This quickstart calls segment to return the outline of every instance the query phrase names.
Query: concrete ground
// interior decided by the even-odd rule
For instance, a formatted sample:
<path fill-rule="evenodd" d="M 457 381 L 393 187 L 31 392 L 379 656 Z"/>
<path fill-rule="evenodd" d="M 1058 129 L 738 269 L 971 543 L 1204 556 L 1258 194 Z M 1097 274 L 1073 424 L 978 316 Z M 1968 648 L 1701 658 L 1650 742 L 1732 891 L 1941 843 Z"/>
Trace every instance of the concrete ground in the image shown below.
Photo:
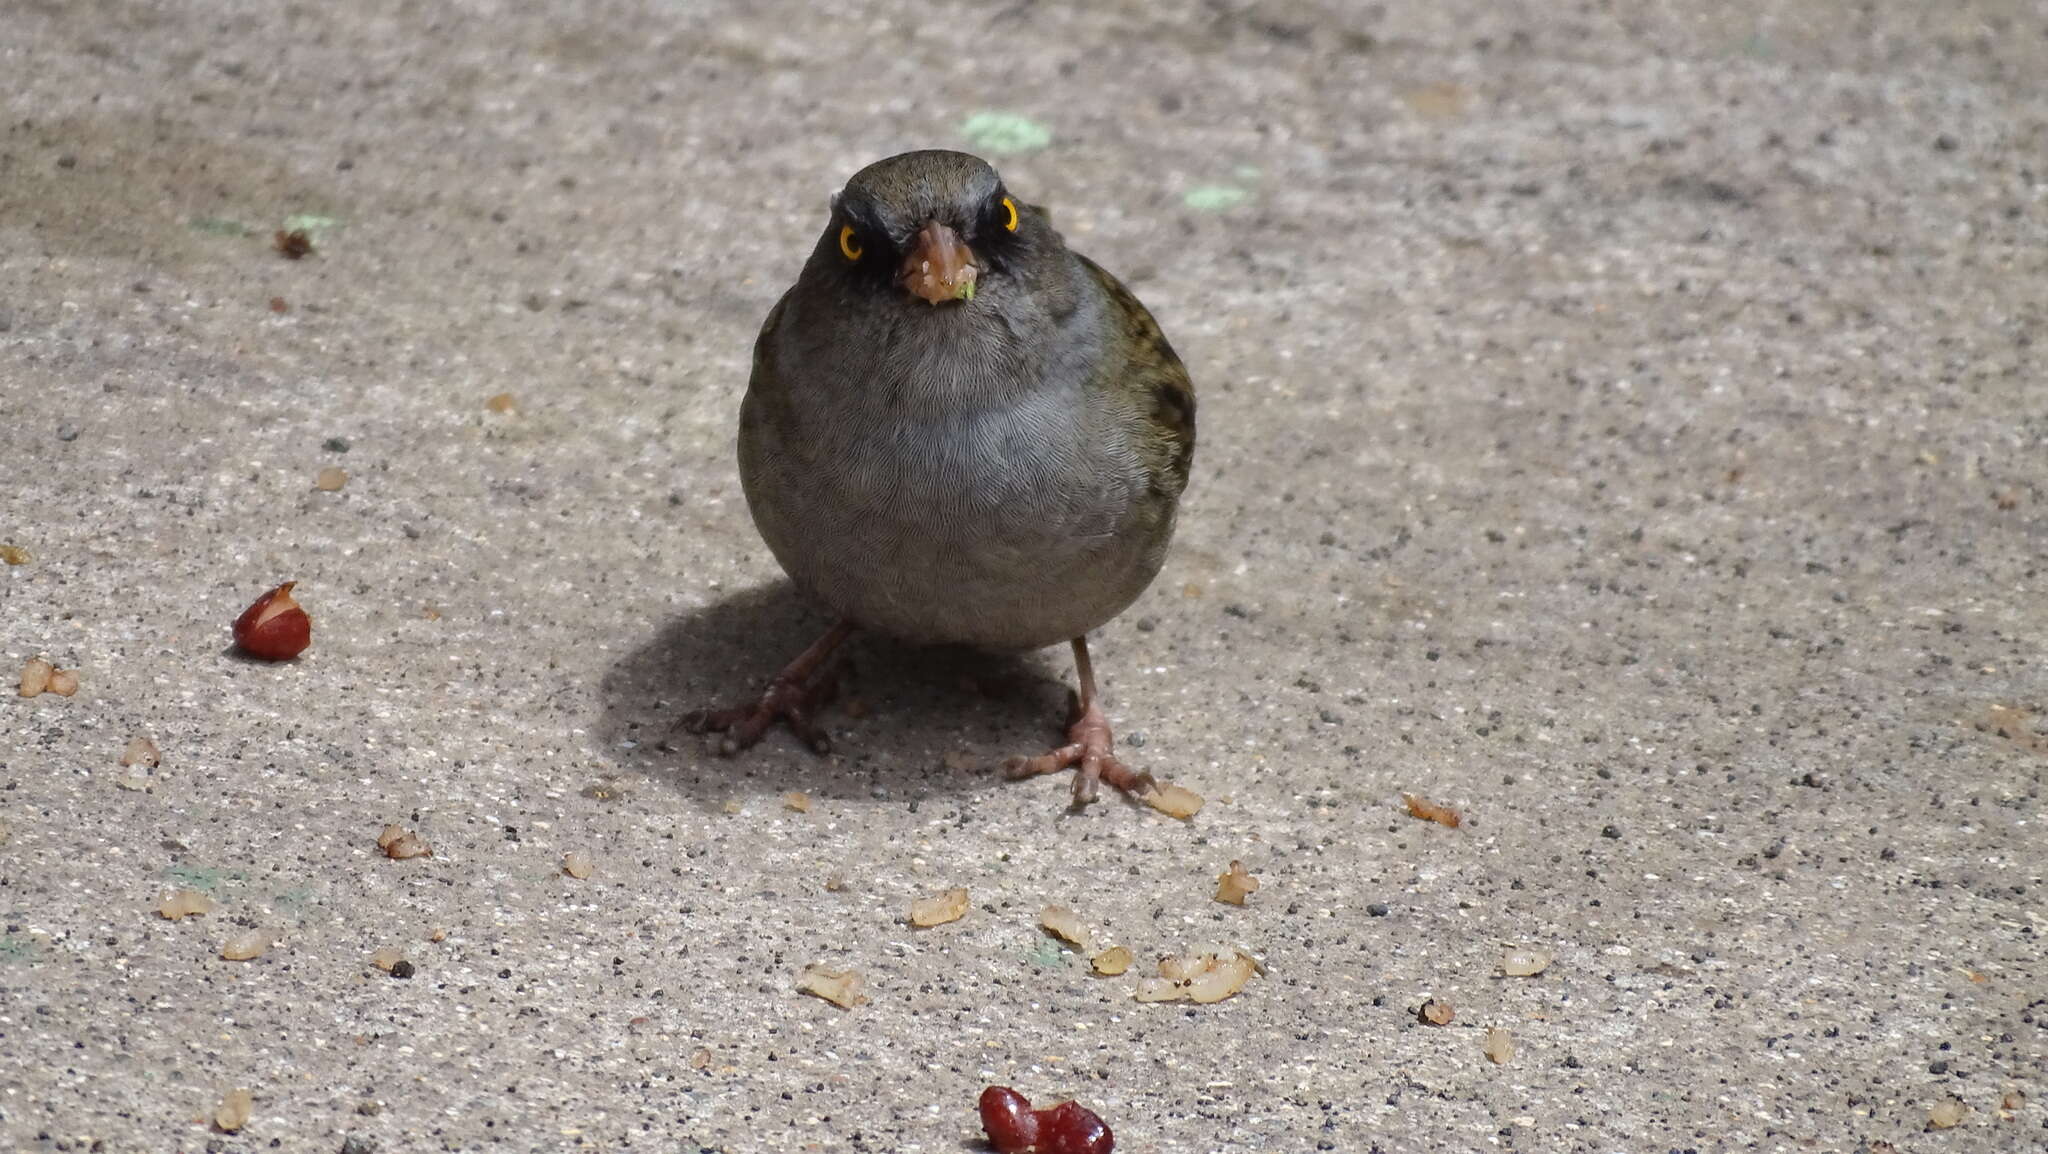
<path fill-rule="evenodd" d="M 0 572 L 0 668 L 43 657 L 80 675 L 76 696 L 0 697 L 0 1143 L 21 1151 L 972 1151 L 985 1083 L 1094 1106 L 1132 1151 L 2017 1151 L 2047 1144 L 2048 735 L 2048 15 L 2038 3 L 930 3 L 256 4 L 11 0 L 0 39 L 0 539 L 30 555 Z M 979 150 L 1152 306 L 1197 378 L 1203 433 L 1175 552 L 1152 592 L 1095 639 L 1111 710 L 1134 760 L 1211 799 L 1190 824 L 1117 802 L 1067 816 L 1064 780 L 1001 785 L 988 766 L 1054 740 L 1071 671 L 1058 650 L 1017 661 L 862 646 L 821 761 L 781 734 L 734 762 L 665 732 L 684 709 L 756 686 L 820 625 L 785 589 L 739 498 L 731 442 L 754 331 L 823 225 L 826 194 L 868 159 L 930 144 Z M 1055 902 L 1140 959 L 1216 941 L 1256 953 L 1267 972 L 1218 1005 L 1145 1005 L 1034 927 Z M 316 622 L 312 650 L 280 666 L 227 652 L 227 623 L 260 591 L 292 578 Z M 871 1000 L 847 1012 L 793 989 L 807 963 L 861 971 Z M 963 921 L 913 932 L 912 898 L 967 886 Z M 388 861 L 375 842 L 387 822 L 418 831 L 433 856 Z M 1210 898 L 1233 858 L 1263 883 L 1242 909 Z M 177 888 L 209 893 L 214 912 L 174 923 L 153 912 Z M 1463 809 L 1457 830 L 1407 817 L 1404 790 Z M 254 1099 L 239 1133 L 208 1125 L 232 1088 Z M 1540 976 L 1500 977 L 1505 950 L 1553 953 Z M 223 961 L 222 944 L 252 930 L 271 941 L 256 960 Z M 158 768 L 118 764 L 135 736 L 161 747 Z M 316 245 L 296 262 L 271 245 L 290 226 Z M 369 962 L 385 946 L 415 967 L 398 981 Z M 1488 1027 L 1513 1039 L 1504 1065 L 1481 1054 Z"/>

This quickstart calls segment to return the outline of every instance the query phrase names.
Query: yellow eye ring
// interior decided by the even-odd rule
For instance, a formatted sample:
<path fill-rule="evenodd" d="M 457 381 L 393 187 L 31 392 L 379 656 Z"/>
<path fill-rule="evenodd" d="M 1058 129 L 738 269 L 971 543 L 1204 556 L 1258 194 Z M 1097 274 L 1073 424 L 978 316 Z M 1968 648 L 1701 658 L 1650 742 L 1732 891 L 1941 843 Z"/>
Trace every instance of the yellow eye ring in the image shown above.
<path fill-rule="evenodd" d="M 838 240 L 839 248 L 845 258 L 849 261 L 859 261 L 865 249 L 855 240 L 855 228 L 851 225 L 844 225 L 840 231 Z"/>
<path fill-rule="evenodd" d="M 1019 226 L 1019 214 L 1015 202 L 1010 197 L 1006 196 L 1000 201 L 1007 213 L 1005 227 L 1007 231 L 1016 232 Z"/>

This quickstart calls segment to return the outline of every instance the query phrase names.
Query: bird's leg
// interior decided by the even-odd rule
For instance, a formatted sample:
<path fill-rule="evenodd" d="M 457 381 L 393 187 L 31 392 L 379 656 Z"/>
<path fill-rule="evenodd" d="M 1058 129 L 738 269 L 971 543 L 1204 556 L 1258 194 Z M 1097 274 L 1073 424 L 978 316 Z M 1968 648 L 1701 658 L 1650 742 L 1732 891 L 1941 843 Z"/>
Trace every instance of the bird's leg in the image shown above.
<path fill-rule="evenodd" d="M 852 622 L 841 620 L 772 678 L 758 700 L 751 705 L 693 711 L 677 721 L 677 726 L 695 733 L 718 732 L 726 734 L 718 744 L 719 752 L 729 756 L 754 745 L 779 718 L 799 739 L 820 755 L 830 752 L 829 736 L 812 720 L 813 711 L 830 700 L 837 688 L 837 665 L 829 662 L 835 652 L 855 631 Z"/>
<path fill-rule="evenodd" d="M 1073 698 L 1066 744 L 1038 757 L 1013 757 L 1004 764 L 1005 775 L 1013 780 L 1079 767 L 1072 792 L 1075 809 L 1095 802 L 1099 796 L 1099 782 L 1105 782 L 1141 801 L 1159 788 L 1151 774 L 1133 770 L 1114 755 L 1112 730 L 1099 705 L 1086 639 L 1083 635 L 1072 640 L 1080 693 Z"/>

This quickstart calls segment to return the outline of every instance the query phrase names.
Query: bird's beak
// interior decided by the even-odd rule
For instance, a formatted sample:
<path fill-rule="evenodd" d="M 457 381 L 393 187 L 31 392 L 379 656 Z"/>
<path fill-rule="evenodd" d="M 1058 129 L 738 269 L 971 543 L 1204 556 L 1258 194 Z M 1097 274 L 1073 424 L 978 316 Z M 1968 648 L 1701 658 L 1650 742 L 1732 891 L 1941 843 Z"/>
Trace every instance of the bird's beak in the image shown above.
<path fill-rule="evenodd" d="M 972 299 L 978 275 L 976 256 L 954 229 L 937 221 L 930 221 L 920 230 L 901 270 L 900 279 L 906 290 L 934 305 L 947 301 Z"/>

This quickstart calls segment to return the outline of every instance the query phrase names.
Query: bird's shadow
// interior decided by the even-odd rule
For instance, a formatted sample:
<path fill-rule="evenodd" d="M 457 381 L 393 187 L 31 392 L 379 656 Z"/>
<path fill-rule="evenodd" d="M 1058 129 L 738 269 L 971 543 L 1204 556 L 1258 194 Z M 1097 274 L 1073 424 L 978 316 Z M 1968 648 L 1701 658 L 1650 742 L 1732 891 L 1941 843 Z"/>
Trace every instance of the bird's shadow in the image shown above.
<path fill-rule="evenodd" d="M 995 788 L 1002 781 L 998 766 L 1008 755 L 1041 753 L 1060 740 L 1070 692 L 1050 654 L 995 655 L 964 649 L 907 646 L 873 634 L 859 634 L 844 647 L 838 694 L 817 716 L 833 742 L 830 756 L 817 756 L 779 724 L 754 748 L 726 758 L 715 751 L 716 738 L 692 734 L 675 725 L 691 709 L 752 702 L 773 674 L 826 631 L 832 620 L 811 607 L 784 581 L 742 591 L 666 622 L 651 639 L 616 662 L 601 679 L 601 711 L 592 736 L 621 767 L 669 783 L 709 808 L 749 795 L 799 791 L 827 798 L 906 798 Z"/>

